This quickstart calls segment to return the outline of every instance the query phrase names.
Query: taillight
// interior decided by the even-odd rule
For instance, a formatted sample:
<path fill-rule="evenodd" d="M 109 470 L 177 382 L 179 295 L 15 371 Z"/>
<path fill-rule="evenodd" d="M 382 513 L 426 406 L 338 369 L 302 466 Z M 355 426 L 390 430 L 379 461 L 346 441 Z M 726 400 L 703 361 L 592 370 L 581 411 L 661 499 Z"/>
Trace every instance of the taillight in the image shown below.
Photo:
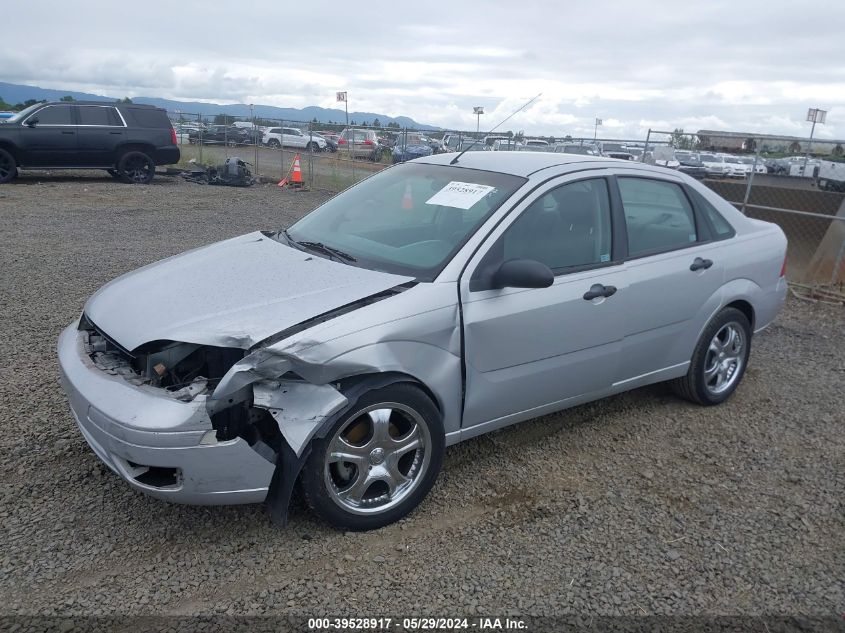
<path fill-rule="evenodd" d="M 785 255 L 782 265 L 782 266 L 779 277 L 783 278 L 786 276 L 787 260 Z"/>
<path fill-rule="evenodd" d="M 373 141 L 368 139 L 363 141 L 363 145 L 367 145 L 370 146 L 374 144 Z"/>
<path fill-rule="evenodd" d="M 339 138 L 337 142 L 338 145 L 344 145 L 347 143 L 346 139 L 342 138 Z"/>
<path fill-rule="evenodd" d="M 171 141 L 174 145 L 178 144 L 177 141 L 177 136 L 174 128 L 172 126 L 171 128 Z"/>

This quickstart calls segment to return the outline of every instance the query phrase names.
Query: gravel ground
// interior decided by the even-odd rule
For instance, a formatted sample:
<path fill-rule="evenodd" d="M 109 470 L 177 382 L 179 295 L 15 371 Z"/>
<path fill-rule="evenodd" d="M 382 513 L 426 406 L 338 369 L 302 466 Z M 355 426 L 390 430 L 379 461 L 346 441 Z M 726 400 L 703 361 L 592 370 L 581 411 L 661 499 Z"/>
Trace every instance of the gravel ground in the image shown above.
<path fill-rule="evenodd" d="M 845 312 L 840 308 L 791 300 L 775 324 L 755 340 L 751 363 L 743 385 L 727 404 L 703 409 L 674 399 L 663 386 L 650 387 L 526 423 L 449 448 L 437 486 L 417 511 L 398 524 L 367 534 L 344 534 L 325 527 L 298 503 L 286 530 L 271 526 L 261 506 L 209 508 L 171 505 L 137 494 L 100 464 L 76 429 L 59 386 L 54 346 L 60 330 L 80 313 L 84 300 L 100 285 L 125 271 L 192 247 L 260 228 L 285 226 L 325 198 L 322 194 L 281 191 L 272 185 L 240 189 L 205 187 L 162 177 L 149 186 L 120 185 L 98 174 L 35 174 L 0 188 L 0 316 L 4 325 L 0 349 L 0 409 L 3 419 L 0 520 L 4 545 L 0 557 L 2 614 L 425 614 L 792 614 L 837 615 L 845 606 L 845 423 Z"/>

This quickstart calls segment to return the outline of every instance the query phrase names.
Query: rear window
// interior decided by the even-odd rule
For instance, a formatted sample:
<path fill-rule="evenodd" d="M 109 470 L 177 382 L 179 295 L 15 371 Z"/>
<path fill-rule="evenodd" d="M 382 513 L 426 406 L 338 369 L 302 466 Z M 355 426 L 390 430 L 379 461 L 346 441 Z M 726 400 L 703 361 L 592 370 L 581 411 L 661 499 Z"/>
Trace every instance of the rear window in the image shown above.
<path fill-rule="evenodd" d="M 717 239 L 725 239 L 732 236 L 736 233 L 733 228 L 729 223 L 704 196 L 691 187 L 687 189 L 690 193 L 697 208 L 706 215 L 713 227 Z"/>
<path fill-rule="evenodd" d="M 133 121 L 135 126 L 145 128 L 168 128 L 172 125 L 164 110 L 139 108 L 128 108 L 122 112 L 129 117 Z"/>

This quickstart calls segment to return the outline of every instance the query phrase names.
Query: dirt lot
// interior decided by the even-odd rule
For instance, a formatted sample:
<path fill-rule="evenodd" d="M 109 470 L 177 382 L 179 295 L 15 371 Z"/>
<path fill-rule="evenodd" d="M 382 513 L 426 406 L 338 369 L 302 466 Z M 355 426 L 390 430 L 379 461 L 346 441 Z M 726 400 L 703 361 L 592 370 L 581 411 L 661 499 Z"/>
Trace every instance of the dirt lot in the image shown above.
<path fill-rule="evenodd" d="M 406 520 L 371 534 L 344 534 L 327 529 L 298 504 L 287 529 L 272 528 L 261 506 L 211 508 L 171 506 L 136 493 L 100 464 L 75 427 L 59 385 L 54 346 L 60 330 L 79 315 L 86 298 L 103 283 L 124 272 L 182 250 L 256 229 L 286 226 L 326 197 L 262 186 L 244 190 L 208 187 L 160 177 L 150 186 L 120 185 L 98 174 L 34 174 L 0 189 L 0 319 L 0 410 L 3 419 L 0 505 L 3 547 L 0 556 L 0 590 L 3 614 L 382 614 L 723 614 L 810 614 L 834 616 L 845 611 L 845 391 L 845 313 L 843 309 L 791 300 L 777 322 L 755 340 L 749 372 L 737 394 L 722 407 L 704 409 L 676 400 L 661 386 L 646 388 L 481 437 L 449 449 L 440 480 L 426 502 Z"/>

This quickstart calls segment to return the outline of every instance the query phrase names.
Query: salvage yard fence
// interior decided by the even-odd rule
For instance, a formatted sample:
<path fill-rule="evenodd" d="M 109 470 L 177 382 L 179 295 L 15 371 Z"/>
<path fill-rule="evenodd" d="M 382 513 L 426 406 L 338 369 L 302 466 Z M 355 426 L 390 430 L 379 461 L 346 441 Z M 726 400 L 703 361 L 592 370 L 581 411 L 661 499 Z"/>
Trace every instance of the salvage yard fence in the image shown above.
<path fill-rule="evenodd" d="M 563 144 L 628 150 L 633 160 L 675 168 L 675 164 L 666 165 L 666 159 L 679 150 L 695 153 L 728 153 L 746 160 L 746 174 L 739 176 L 736 172 L 730 175 L 698 174 L 704 183 L 750 217 L 772 222 L 780 226 L 788 238 L 787 277 L 794 292 L 817 300 L 845 302 L 845 182 L 840 190 L 832 191 L 809 161 L 788 171 L 771 169 L 773 157 L 766 149 L 777 144 L 778 138 L 770 135 L 745 135 L 734 149 L 707 145 L 713 141 L 694 134 L 649 130 L 644 139 L 611 139 L 534 137 L 546 140 L 550 152 L 555 145 Z M 191 163 L 218 165 L 235 156 L 245 161 L 254 175 L 265 181 L 278 182 L 289 175 L 294 158 L 298 153 L 305 186 L 310 189 L 338 192 L 393 164 L 393 151 L 389 146 L 374 154 L 349 150 L 349 145 L 338 145 L 333 152 L 285 146 L 271 148 L 262 143 L 263 131 L 272 128 L 297 128 L 306 138 L 318 133 L 340 134 L 346 123 L 322 123 L 259 117 L 212 116 L 174 111 L 168 113 L 175 126 L 182 153 L 180 167 L 189 168 Z M 364 125 L 350 121 L 352 132 L 371 130 L 403 149 L 419 135 L 441 140 L 445 131 Z M 225 125 L 223 137 L 209 138 L 210 125 Z M 484 136 L 474 132 L 457 132 L 468 139 Z M 241 126 L 240 131 L 231 126 L 237 121 Z"/>

